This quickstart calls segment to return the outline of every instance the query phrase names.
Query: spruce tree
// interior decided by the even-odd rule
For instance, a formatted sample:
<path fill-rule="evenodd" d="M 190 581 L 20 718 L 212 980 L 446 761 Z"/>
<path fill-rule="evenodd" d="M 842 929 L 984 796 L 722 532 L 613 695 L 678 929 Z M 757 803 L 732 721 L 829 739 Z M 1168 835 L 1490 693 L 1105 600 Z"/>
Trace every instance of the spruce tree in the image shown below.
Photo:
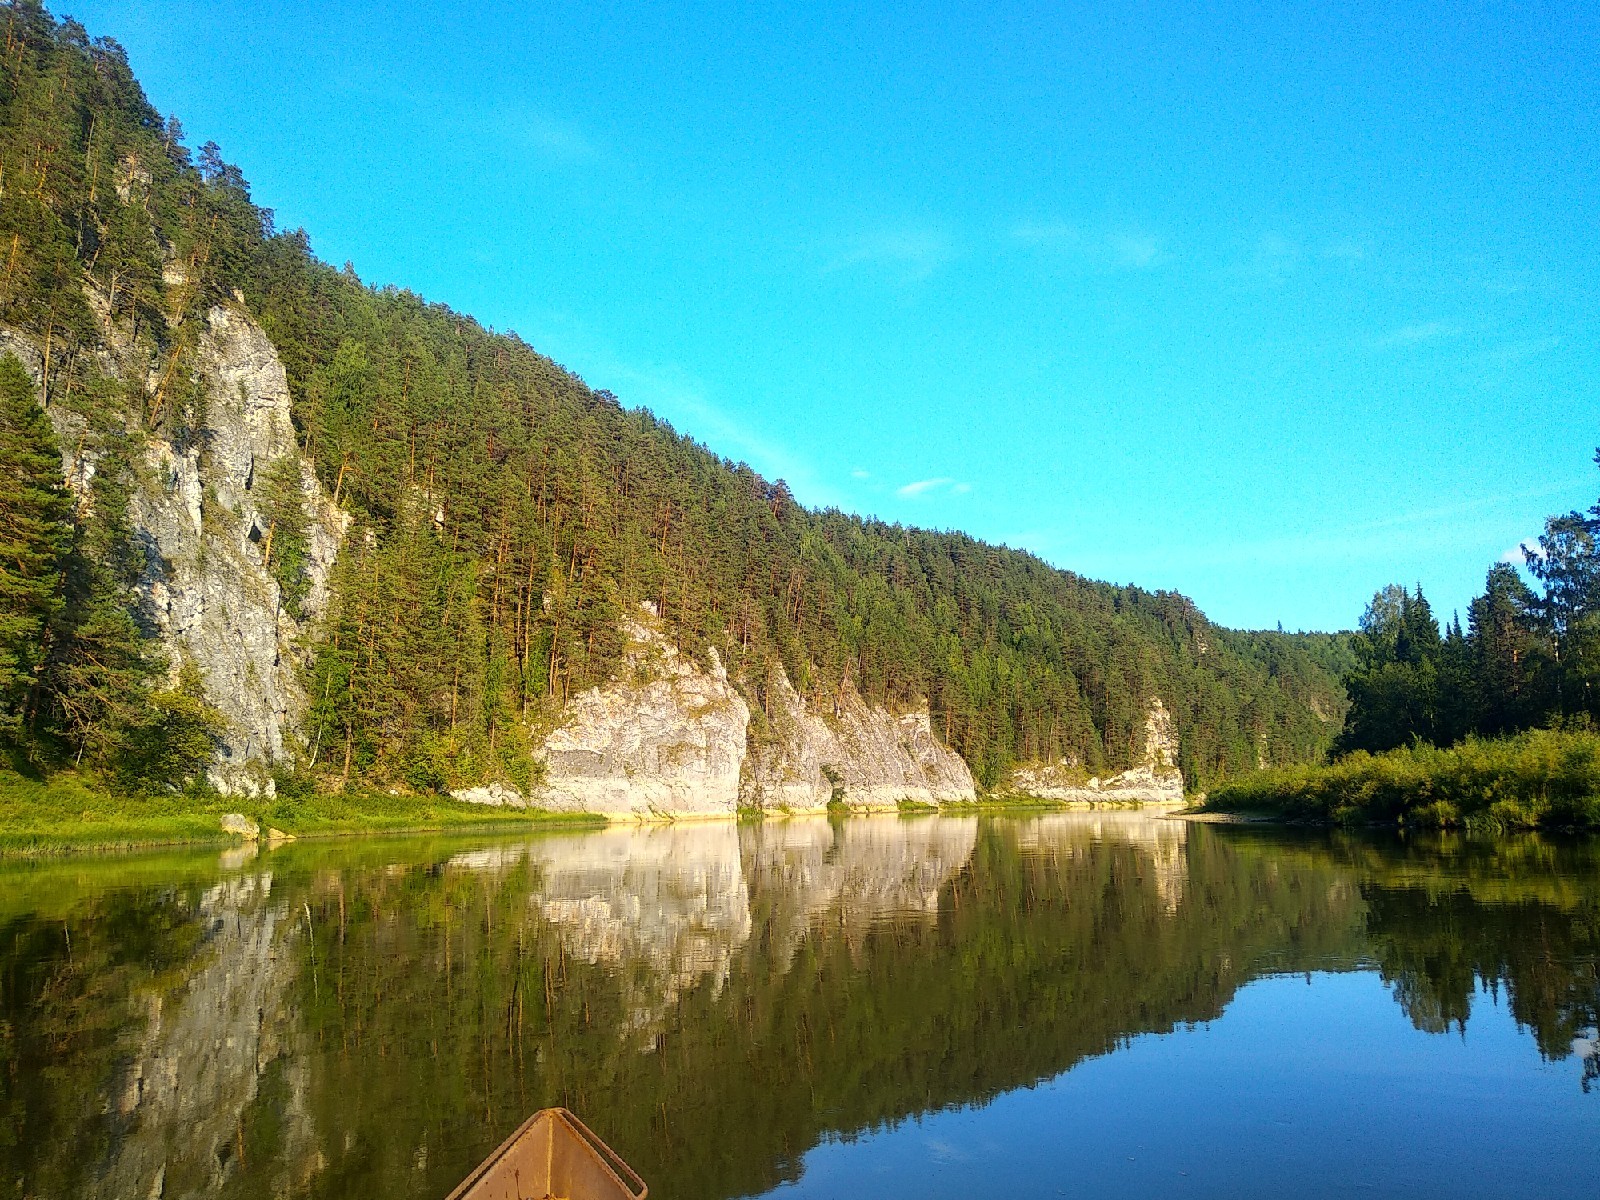
<path fill-rule="evenodd" d="M 64 602 L 62 572 L 72 535 L 70 498 L 63 484 L 60 458 L 50 421 L 37 403 L 33 382 L 14 354 L 0 358 L 0 730 L 14 739 L 32 707 L 40 668 L 48 652 L 50 635 Z"/>

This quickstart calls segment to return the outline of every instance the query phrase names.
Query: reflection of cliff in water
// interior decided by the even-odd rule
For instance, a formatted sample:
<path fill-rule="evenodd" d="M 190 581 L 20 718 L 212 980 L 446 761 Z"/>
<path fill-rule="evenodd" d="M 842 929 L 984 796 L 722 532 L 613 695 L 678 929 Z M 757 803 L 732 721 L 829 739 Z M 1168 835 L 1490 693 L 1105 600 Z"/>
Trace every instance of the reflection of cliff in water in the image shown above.
<path fill-rule="evenodd" d="M 178 886 L 159 882 L 84 892 L 49 916 L 0 919 L 0 1119 L 0 1177 L 24 1195 L 441 1195 L 532 1108 L 563 1102 L 592 1117 L 665 1197 L 725 1197 L 761 1191 L 790 1176 L 816 1140 L 1031 1084 L 1140 1035 L 1217 1017 L 1238 987 L 1264 972 L 1379 965 L 1421 1028 L 1465 1021 L 1476 985 L 1501 986 L 1551 1058 L 1593 1043 L 1597 911 L 1590 860 L 1539 858 L 1538 885 L 1507 888 L 1509 866 L 1360 839 L 1276 838 L 1111 812 L 1000 819 L 886 818 L 615 830 L 459 850 L 292 847 L 271 855 L 271 866 Z"/>
<path fill-rule="evenodd" d="M 110 1091 L 111 1119 L 119 1127 L 113 1155 L 87 1193 L 113 1198 L 219 1195 L 237 1173 L 248 1170 L 278 1177 L 274 1191 L 288 1191 L 291 1174 L 303 1169 L 314 1142 L 304 1104 L 309 1063 L 297 1045 L 298 1015 L 290 1008 L 300 966 L 295 946 L 299 915 L 271 901 L 272 875 L 266 872 L 229 878 L 201 894 L 194 913 L 203 941 L 182 985 L 170 992 L 144 991 L 145 1017 L 140 1045 L 116 1075 Z M 263 1163 L 247 1163 L 240 1135 L 242 1118 L 265 1084 L 271 1091 L 284 1131 L 285 1156 Z"/>
<path fill-rule="evenodd" d="M 897 920 L 930 921 L 937 918 L 941 894 L 954 876 L 968 864 L 976 841 L 977 819 L 912 818 L 884 815 L 836 821 L 818 817 L 750 825 L 740 828 L 740 852 L 752 899 L 759 908 L 773 968 L 786 970 L 799 944 L 810 933 L 840 937 L 852 947 L 861 947 L 871 929 L 884 922 Z"/>

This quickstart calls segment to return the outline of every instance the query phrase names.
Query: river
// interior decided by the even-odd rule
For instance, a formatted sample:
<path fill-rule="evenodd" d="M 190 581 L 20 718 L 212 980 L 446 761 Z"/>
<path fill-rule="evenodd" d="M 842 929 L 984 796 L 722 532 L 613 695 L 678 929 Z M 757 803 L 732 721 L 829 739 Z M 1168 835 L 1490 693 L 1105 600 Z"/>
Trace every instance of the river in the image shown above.
<path fill-rule="evenodd" d="M 560 1103 L 576 1110 L 647 1179 L 654 1200 L 872 1196 L 1592 1196 L 1599 1127 L 1600 841 L 1358 835 L 1196 825 L 1136 812 L 816 819 L 559 832 L 531 838 L 355 840 L 254 849 L 0 863 L 0 1197 L 441 1197 L 534 1108 Z"/>

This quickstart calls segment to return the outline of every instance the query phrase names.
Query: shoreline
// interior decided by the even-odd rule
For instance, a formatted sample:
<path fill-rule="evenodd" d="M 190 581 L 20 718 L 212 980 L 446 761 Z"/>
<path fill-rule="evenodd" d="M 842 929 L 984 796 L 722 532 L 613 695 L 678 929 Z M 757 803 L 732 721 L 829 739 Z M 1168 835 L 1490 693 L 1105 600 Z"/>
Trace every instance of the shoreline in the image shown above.
<path fill-rule="evenodd" d="M 527 833 L 716 822 L 750 823 L 839 816 L 970 816 L 991 813 L 1039 814 L 1067 812 L 1150 810 L 1157 817 L 1175 816 L 1176 802 L 1120 800 L 1072 801 L 1025 797 L 986 798 L 935 805 L 904 804 L 713 812 L 604 814 L 475 805 L 443 797 L 407 796 L 371 793 L 265 798 L 209 796 L 132 799 L 114 797 L 75 777 L 38 781 L 14 777 L 0 780 L 0 860 L 21 860 L 180 848 L 274 846 L 291 842 L 423 835 Z"/>

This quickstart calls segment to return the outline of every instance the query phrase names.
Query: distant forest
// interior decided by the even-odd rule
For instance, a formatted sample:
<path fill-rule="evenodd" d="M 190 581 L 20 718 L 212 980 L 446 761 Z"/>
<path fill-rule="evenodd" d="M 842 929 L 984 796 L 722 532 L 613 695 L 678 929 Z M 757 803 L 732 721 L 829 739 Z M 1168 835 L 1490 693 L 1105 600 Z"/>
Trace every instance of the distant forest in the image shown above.
<path fill-rule="evenodd" d="M 195 343 L 211 305 L 243 305 L 267 330 L 287 367 L 299 439 L 328 492 L 354 519 L 335 573 L 333 611 L 317 630 L 305 691 L 312 698 L 296 771 L 321 783 L 363 781 L 427 791 L 484 778 L 527 779 L 534 728 L 577 691 L 606 681 L 621 661 L 623 615 L 652 600 L 681 647 L 704 661 L 714 647 L 758 714 L 778 670 L 819 703 L 847 686 L 888 707 L 928 705 L 938 734 L 991 786 L 1016 762 L 1070 758 L 1097 772 L 1140 760 L 1148 702 L 1159 695 L 1176 716 L 1183 773 L 1193 785 L 1267 764 L 1319 761 L 1345 713 L 1339 675 L 1353 663 L 1348 636 L 1229 631 L 1212 625 L 1184 596 L 1092 582 L 1014 549 L 799 505 L 781 480 L 772 483 L 581 380 L 519 340 L 395 287 L 377 289 L 316 259 L 304 231 L 280 232 L 214 143 L 188 150 L 180 124 L 151 108 L 117 44 L 21 0 L 6 7 L 0 77 L 0 321 L 44 350 L 41 395 L 17 371 L 0 372 L 5 428 L 0 447 L 0 536 L 24 549 L 0 562 L 0 730 L 15 755 L 36 763 L 112 764 L 151 787 L 193 772 L 206 747 L 208 707 L 134 620 L 126 496 L 139 486 L 141 440 L 194 437 L 205 396 L 193 372 Z M 89 503 L 52 503 L 45 522 L 29 524 L 27 495 L 63 494 L 43 403 L 81 414 L 99 464 Z M 305 512 L 284 486 L 269 561 L 292 613 L 305 595 Z M 104 341 L 115 324 L 146 359 L 140 370 L 109 369 Z M 1361 640 L 1372 671 L 1383 639 L 1375 625 Z"/>
<path fill-rule="evenodd" d="M 1393 585 L 1379 591 L 1366 609 L 1351 647 L 1357 662 L 1346 678 L 1351 704 L 1336 750 L 1379 752 L 1421 741 L 1445 747 L 1470 736 L 1496 737 L 1534 728 L 1595 728 L 1600 722 L 1600 503 L 1590 509 L 1549 516 L 1535 546 L 1525 547 L 1526 568 L 1542 590 L 1535 592 L 1512 563 L 1497 563 L 1488 570 L 1483 594 L 1470 602 L 1466 626 L 1457 615 L 1443 631 L 1422 590 Z"/>

